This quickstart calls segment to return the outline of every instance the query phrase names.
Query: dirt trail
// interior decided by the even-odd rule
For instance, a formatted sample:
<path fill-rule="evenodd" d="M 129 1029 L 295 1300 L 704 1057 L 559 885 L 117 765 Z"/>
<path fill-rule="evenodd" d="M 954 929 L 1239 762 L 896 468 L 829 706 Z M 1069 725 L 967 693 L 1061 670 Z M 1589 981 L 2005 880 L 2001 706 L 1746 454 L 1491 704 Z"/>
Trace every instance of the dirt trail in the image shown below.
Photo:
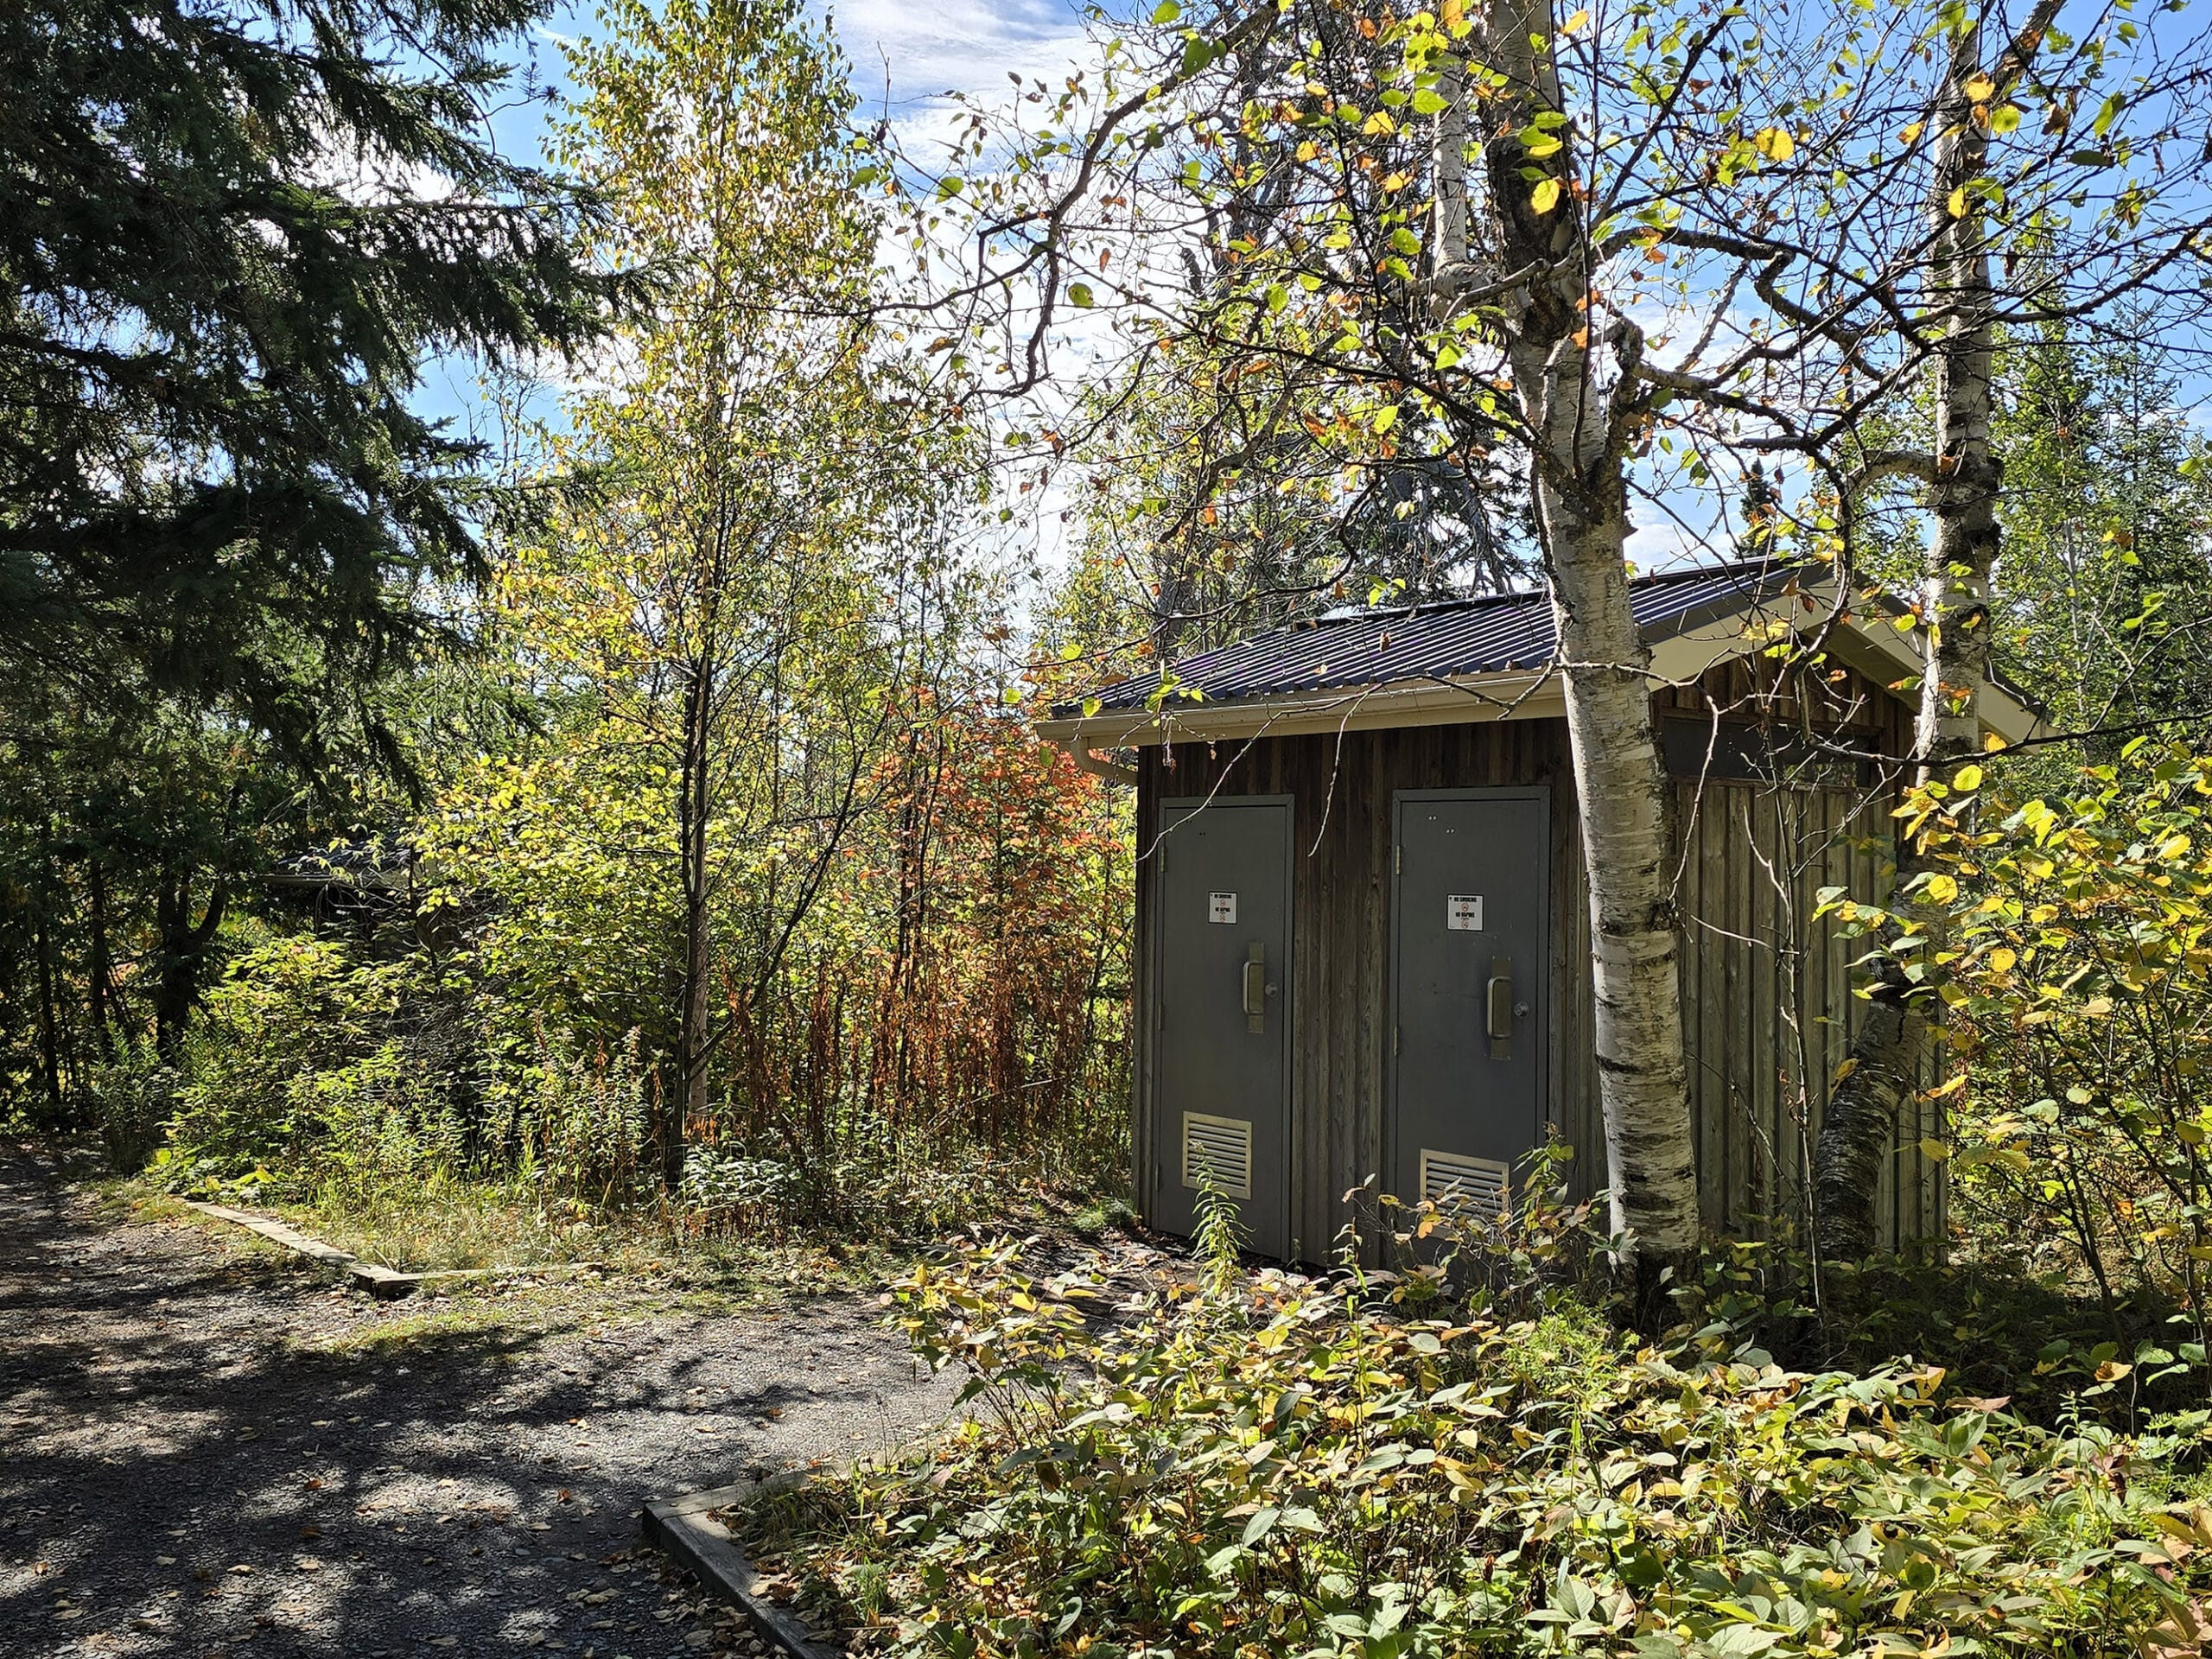
<path fill-rule="evenodd" d="M 872 1306 L 830 1298 L 779 1315 L 599 1314 L 581 1300 L 579 1328 L 500 1328 L 427 1335 L 365 1352 L 319 1351 L 372 1324 L 409 1315 L 328 1287 L 278 1256 L 179 1224 L 106 1224 L 31 1154 L 0 1147 L 0 1655 L 23 1659 L 67 1655 L 313 1656 L 358 1659 L 541 1650 L 648 1659 L 699 1653 L 724 1643 L 634 1547 L 643 1499 L 725 1483 L 747 1473 L 876 1452 L 943 1418 L 954 1384 L 917 1376 L 902 1345 L 875 1326 Z"/>

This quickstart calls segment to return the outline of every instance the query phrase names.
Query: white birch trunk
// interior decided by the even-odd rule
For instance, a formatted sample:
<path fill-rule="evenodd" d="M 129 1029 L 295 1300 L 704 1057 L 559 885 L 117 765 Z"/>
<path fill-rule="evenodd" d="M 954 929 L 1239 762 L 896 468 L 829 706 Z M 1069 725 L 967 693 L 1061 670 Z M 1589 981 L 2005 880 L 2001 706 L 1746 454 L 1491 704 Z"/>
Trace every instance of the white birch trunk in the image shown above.
<path fill-rule="evenodd" d="M 1688 1090 L 1678 963 L 1679 938 L 1671 861 L 1671 807 L 1654 726 L 1646 653 L 1630 614 L 1624 564 L 1625 514 L 1599 523 L 1569 513 L 1540 490 L 1540 512 L 1560 517 L 1547 533 L 1566 680 L 1566 702 L 1589 894 L 1595 1014 L 1595 1043 L 1613 1225 L 1655 1268 L 1685 1264 L 1697 1250 L 1699 1210 L 1694 1134 Z"/>
<path fill-rule="evenodd" d="M 1670 861 L 1670 804 L 1652 709 L 1648 655 L 1630 613 L 1625 563 L 1628 422 L 1599 380 L 1605 351 L 1618 353 L 1617 372 L 1630 373 L 1640 339 L 1624 323 L 1607 334 L 1589 277 L 1596 257 L 1576 195 L 1576 146 L 1570 141 L 1539 163 L 1561 187 L 1555 206 L 1535 211 L 1522 135 L 1537 112 L 1564 109 L 1550 44 L 1557 30 L 1548 0 L 1495 0 L 1484 31 L 1484 60 L 1507 84 L 1475 101 L 1471 113 L 1485 151 L 1495 256 L 1503 272 L 1539 266 L 1547 273 L 1504 299 L 1504 336 L 1522 418 L 1532 441 L 1538 528 L 1554 601 L 1589 896 L 1595 1001 L 1594 1040 L 1613 1224 L 1634 1267 L 1639 1318 L 1649 1324 L 1662 1313 L 1665 1278 L 1695 1258 L 1699 1214 L 1694 1140 L 1687 1084 Z M 1453 171 L 1439 167 L 1439 264 L 1460 267 L 1466 258 L 1462 188 Z"/>
<path fill-rule="evenodd" d="M 1925 664 L 1914 756 L 1923 779 L 1980 751 L 1980 696 L 1991 661 L 1991 579 L 2000 546 L 2002 465 L 1992 445 L 1994 313 L 1986 219 L 1970 186 L 1987 170 L 1987 141 L 1966 86 L 1983 70 L 1979 23 L 1961 33 L 1937 111 L 1928 286 L 1930 306 L 1947 315 L 1936 356 L 1934 528 L 1923 573 Z M 1877 1197 L 1883 1166 L 1895 1141 L 1897 1116 L 1918 1089 L 1933 1057 L 1938 1030 L 1896 963 L 1888 961 L 1877 972 L 1869 1009 L 1824 1115 L 1815 1155 L 1816 1239 L 1824 1259 L 1861 1261 L 1877 1249 Z M 2015 81 L 2057 10 L 2056 0 L 2040 0 L 2001 61 L 1988 71 L 2000 93 Z M 1918 871 L 1914 849 L 1900 848 L 1896 877 L 1901 887 Z M 1924 928 L 1940 925 L 1940 917 L 1922 917 Z"/>

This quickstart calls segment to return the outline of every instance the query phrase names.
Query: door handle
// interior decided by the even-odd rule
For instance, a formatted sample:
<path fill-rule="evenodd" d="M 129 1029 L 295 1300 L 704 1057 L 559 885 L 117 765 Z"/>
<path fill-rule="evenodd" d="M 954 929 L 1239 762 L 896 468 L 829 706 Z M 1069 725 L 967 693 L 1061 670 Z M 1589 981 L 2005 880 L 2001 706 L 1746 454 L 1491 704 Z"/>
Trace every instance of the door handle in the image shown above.
<path fill-rule="evenodd" d="M 1248 1030 L 1254 1032 L 1263 1032 L 1268 990 L 1264 943 L 1254 942 L 1249 945 L 1247 959 L 1242 966 L 1242 1006 L 1248 1020 Z"/>
<path fill-rule="evenodd" d="M 1491 1045 L 1491 1058 L 1504 1058 L 1504 1046 L 1511 1039 L 1516 1010 L 1510 957 L 1493 957 L 1486 988 L 1486 1031 Z"/>

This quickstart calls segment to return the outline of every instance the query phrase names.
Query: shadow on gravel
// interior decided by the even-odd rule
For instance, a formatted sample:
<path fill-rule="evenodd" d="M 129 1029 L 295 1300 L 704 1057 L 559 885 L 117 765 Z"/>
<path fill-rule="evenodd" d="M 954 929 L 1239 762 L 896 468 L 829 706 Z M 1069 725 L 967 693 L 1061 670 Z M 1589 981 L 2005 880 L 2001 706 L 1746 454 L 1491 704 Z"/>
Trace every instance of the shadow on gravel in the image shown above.
<path fill-rule="evenodd" d="M 627 1560 L 642 1501 L 783 1466 L 878 1451 L 942 1416 L 950 1384 L 921 1378 L 865 1308 L 826 1301 L 794 1318 L 706 1319 L 685 1315 L 588 1323 L 584 1331 L 417 1331 L 395 1348 L 315 1352 L 393 1314 L 257 1253 L 219 1249 L 185 1226 L 104 1224 L 21 1154 L 0 1166 L 0 1652 L 13 1659 L 74 1654 L 395 1656 L 442 1652 L 697 1653 L 645 1571 Z"/>

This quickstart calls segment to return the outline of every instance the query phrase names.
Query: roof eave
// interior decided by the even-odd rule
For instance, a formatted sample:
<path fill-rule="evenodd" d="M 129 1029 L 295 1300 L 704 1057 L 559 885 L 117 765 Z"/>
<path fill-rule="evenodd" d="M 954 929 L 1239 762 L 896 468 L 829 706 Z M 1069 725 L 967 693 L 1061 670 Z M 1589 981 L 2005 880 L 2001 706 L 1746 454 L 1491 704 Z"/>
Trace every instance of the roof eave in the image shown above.
<path fill-rule="evenodd" d="M 1035 723 L 1038 734 L 1080 755 L 1096 748 L 1142 747 L 1167 743 L 1564 716 L 1564 698 L 1555 664 L 1543 667 L 1280 693 L 1217 701 L 1173 696 L 1154 709 L 1053 716 Z M 1653 683 L 1688 685 L 1719 661 L 1766 648 L 1766 639 L 1745 629 L 1745 620 L 1771 609 L 1786 594 L 1775 592 L 1685 618 L 1650 642 Z M 1853 612 L 1828 636 L 1828 648 L 1840 660 L 1889 690 L 1923 671 L 1917 641 L 1882 618 Z M 1982 726 L 2007 747 L 2052 734 L 2037 710 L 2003 683 L 1990 680 L 1980 698 Z M 1835 602 L 1833 580 L 1811 582 L 1785 597 L 1810 601 L 1807 617 L 1791 624 L 1802 634 L 1820 626 Z"/>
<path fill-rule="evenodd" d="M 1886 618 L 1866 618 L 1854 613 L 1830 638 L 1831 650 L 1849 666 L 1894 691 L 1898 682 L 1917 679 L 1926 671 L 1916 632 L 1900 631 Z M 1977 702 L 1984 735 L 1994 736 L 2007 748 L 2057 735 L 2037 709 L 1999 679 L 1985 678 Z"/>
<path fill-rule="evenodd" d="M 1155 709 L 1102 711 L 1096 715 L 1053 717 L 1037 722 L 1035 730 L 1048 741 L 1090 748 L 1145 747 L 1176 742 L 1560 716 L 1565 712 L 1554 670 L 1548 669 L 1442 677 L 1213 701 L 1174 696 Z"/>

